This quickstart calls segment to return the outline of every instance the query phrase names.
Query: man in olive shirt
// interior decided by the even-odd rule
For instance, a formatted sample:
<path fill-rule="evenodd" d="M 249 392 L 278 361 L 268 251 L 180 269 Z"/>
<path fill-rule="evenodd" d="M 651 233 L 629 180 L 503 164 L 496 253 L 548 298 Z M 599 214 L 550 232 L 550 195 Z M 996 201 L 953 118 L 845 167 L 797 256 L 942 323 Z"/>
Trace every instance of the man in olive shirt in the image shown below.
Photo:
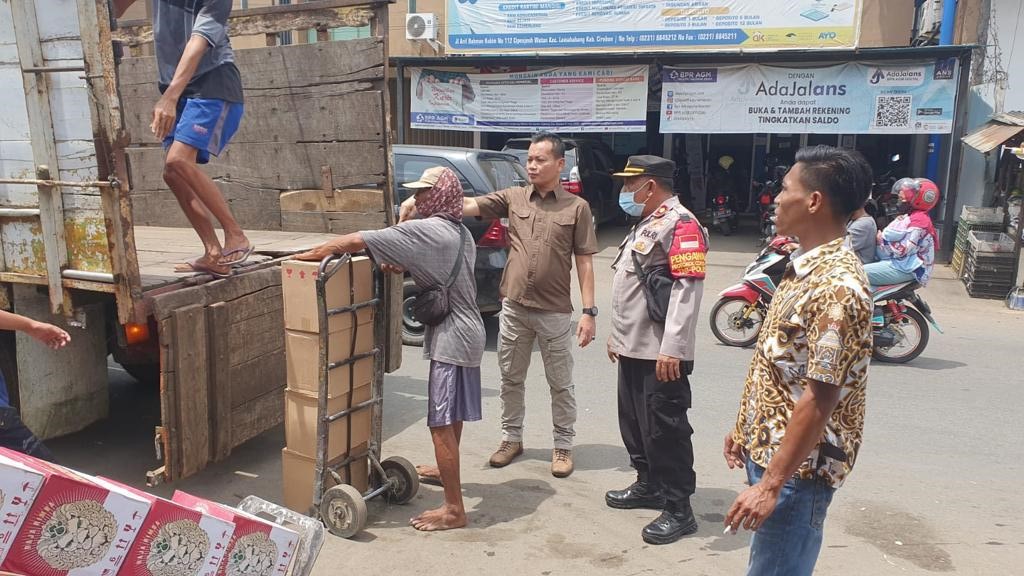
<path fill-rule="evenodd" d="M 533 138 L 528 153 L 527 168 L 530 186 L 505 189 L 482 197 L 464 199 L 464 214 L 488 219 L 509 218 L 510 252 L 500 287 L 504 298 L 500 324 L 499 363 L 502 376 L 502 442 L 489 461 L 492 467 L 503 467 L 523 452 L 523 423 L 525 415 L 525 381 L 535 340 L 539 344 L 551 395 L 554 445 L 551 471 L 555 477 L 566 477 L 573 472 L 572 449 L 576 416 L 576 404 L 572 376 L 571 272 L 574 258 L 581 290 L 583 308 L 576 332 L 577 344 L 583 348 L 593 341 L 596 331 L 595 321 L 593 256 L 598 250 L 591 211 L 586 200 L 563 191 L 560 180 L 565 150 L 564 142 L 554 134 L 540 133 Z M 402 206 L 402 220 L 411 216 L 415 205 L 407 201 Z"/>

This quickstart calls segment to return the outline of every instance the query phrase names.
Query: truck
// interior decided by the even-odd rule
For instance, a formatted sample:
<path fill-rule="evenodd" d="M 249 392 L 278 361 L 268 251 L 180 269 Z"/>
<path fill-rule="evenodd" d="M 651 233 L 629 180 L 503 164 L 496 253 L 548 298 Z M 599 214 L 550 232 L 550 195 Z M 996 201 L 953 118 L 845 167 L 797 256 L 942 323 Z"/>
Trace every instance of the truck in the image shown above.
<path fill-rule="evenodd" d="M 0 77 L 7 88 L 0 111 L 0 307 L 69 327 L 73 343 L 63 352 L 44 350 L 10 334 L 0 334 L 0 367 L 26 424 L 43 438 L 69 434 L 108 416 L 108 354 L 144 386 L 159 386 L 160 422 L 154 423 L 155 466 L 146 476 L 150 485 L 185 478 L 228 456 L 234 448 L 284 420 L 285 361 L 280 262 L 335 235 L 394 224 L 387 38 L 389 0 L 318 0 L 301 4 L 234 9 L 229 21 L 230 33 L 252 47 L 235 49 L 245 89 L 246 116 L 229 149 L 206 166 L 257 250 L 247 265 L 226 279 L 174 273 L 173 266 L 203 252 L 163 179 L 163 149 L 147 129 L 159 92 L 149 19 L 115 20 L 110 0 L 16 0 L 0 3 Z M 384 352 L 375 369 L 376 378 L 401 366 L 401 278 L 384 280 L 384 314 L 378 314 L 375 333 Z M 369 28 L 369 36 L 331 41 L 331 29 Z M 287 45 L 289 36 L 307 41 Z"/>

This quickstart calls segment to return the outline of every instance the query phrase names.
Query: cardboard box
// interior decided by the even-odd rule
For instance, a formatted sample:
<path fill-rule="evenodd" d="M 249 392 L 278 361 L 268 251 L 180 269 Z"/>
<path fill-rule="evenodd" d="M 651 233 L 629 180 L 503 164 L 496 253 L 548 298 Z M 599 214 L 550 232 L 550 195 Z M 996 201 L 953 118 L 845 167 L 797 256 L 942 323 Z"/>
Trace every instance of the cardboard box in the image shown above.
<path fill-rule="evenodd" d="M 313 503 L 313 489 L 315 474 L 315 460 L 284 447 L 282 451 L 283 481 L 283 502 L 286 507 L 294 511 L 304 514 L 309 514 Z M 351 468 L 352 478 L 347 477 L 347 473 L 345 467 L 338 471 L 343 480 L 356 488 L 363 494 L 368 490 L 369 476 L 369 464 L 368 459 L 364 457 L 352 463 Z M 367 450 L 367 445 L 363 444 L 353 449 L 355 454 Z M 333 485 L 333 481 L 325 485 L 325 489 Z"/>
<path fill-rule="evenodd" d="M 286 381 L 289 388 L 315 394 L 319 392 L 319 357 L 320 349 L 319 334 L 286 330 L 285 338 L 286 356 Z M 329 371 L 328 384 L 328 395 L 337 396 L 372 380 L 374 361 L 373 356 L 358 360 L 351 365 L 341 366 Z M 330 334 L 328 345 L 328 363 L 337 362 L 352 357 L 352 346 L 353 330 L 345 329 Z M 372 323 L 358 325 L 355 334 L 355 355 L 371 352 L 374 341 L 374 327 Z"/>
<path fill-rule="evenodd" d="M 150 502 L 120 487 L 100 482 L 62 467 L 23 456 L 20 460 L 43 472 L 45 480 L 25 520 L 20 532 L 2 565 L 2 569 L 17 573 L 38 576 L 107 576 L 118 573 L 149 511 Z"/>
<path fill-rule="evenodd" d="M 300 538 L 296 532 L 232 508 L 204 500 L 182 492 L 176 492 L 174 496 L 175 501 L 194 509 L 200 509 L 213 516 L 234 524 L 235 528 L 218 574 L 228 575 L 265 576 L 285 576 L 291 564 Z"/>
<path fill-rule="evenodd" d="M 219 566 L 215 563 L 211 564 L 211 556 L 220 557 L 235 529 L 232 523 L 170 501 L 124 485 L 101 476 L 99 480 L 119 486 L 149 501 L 150 510 L 128 554 L 119 571 L 117 576 L 169 576 L 183 574 L 194 576 L 216 576 Z"/>
<path fill-rule="evenodd" d="M 23 462 L 5 456 L 3 449 L 0 449 L 0 520 L 0 564 L 4 561 L 45 479 L 45 472 Z"/>
<path fill-rule="evenodd" d="M 287 390 L 285 400 L 285 420 L 286 446 L 292 451 L 315 459 L 318 436 L 317 429 L 318 397 L 295 390 Z M 371 433 L 372 417 L 372 408 L 366 408 L 329 424 L 327 440 L 327 459 L 332 460 L 349 451 L 348 419 L 351 419 L 351 445 L 358 445 L 368 441 Z M 335 414 L 348 408 L 348 393 L 327 398 L 327 414 Z M 367 383 L 357 387 L 352 393 L 352 406 L 371 399 L 372 387 Z"/>
<path fill-rule="evenodd" d="M 320 263 L 289 260 L 281 265 L 285 324 L 286 329 L 291 330 L 316 333 L 320 331 L 319 316 L 315 284 Z M 374 293 L 372 267 L 368 258 L 364 256 L 354 258 L 333 276 L 326 286 L 326 301 L 328 309 L 335 309 L 372 300 Z M 329 332 L 335 332 L 352 326 L 352 314 L 340 314 L 329 318 Z M 373 308 L 363 308 L 356 313 L 360 324 L 372 321 Z"/>

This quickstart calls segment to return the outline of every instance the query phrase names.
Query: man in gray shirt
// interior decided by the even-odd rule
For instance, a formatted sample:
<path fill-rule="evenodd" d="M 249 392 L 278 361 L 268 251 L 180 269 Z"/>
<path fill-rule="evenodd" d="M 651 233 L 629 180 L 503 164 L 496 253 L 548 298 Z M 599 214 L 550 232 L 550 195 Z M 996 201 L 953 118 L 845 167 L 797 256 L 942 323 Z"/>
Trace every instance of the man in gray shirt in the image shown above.
<path fill-rule="evenodd" d="M 219 278 L 230 276 L 233 265 L 243 264 L 254 250 L 215 183 L 197 166 L 220 154 L 239 127 L 243 113 L 242 83 L 228 36 L 227 23 L 233 0 L 152 0 L 153 28 L 161 97 L 154 107 L 150 129 L 166 150 L 163 178 L 173 192 L 186 216 L 204 244 L 205 254 L 193 261 L 175 267 L 177 273 L 207 273 Z M 115 16 L 121 16 L 136 0 L 114 0 Z M 224 231 L 224 244 L 220 242 L 208 213 L 216 218 Z"/>
<path fill-rule="evenodd" d="M 403 186 L 416 190 L 415 201 L 420 219 L 407 221 L 383 230 L 358 232 L 340 237 L 296 257 L 308 260 L 319 260 L 333 253 L 349 253 L 367 249 L 377 263 L 393 271 L 407 271 L 421 290 L 446 285 L 461 247 L 462 262 L 447 292 L 451 311 L 437 326 L 426 326 L 424 357 L 431 360 L 428 381 L 428 420 L 437 459 L 437 472 L 444 487 L 445 503 L 439 509 L 429 510 L 410 521 L 417 530 L 432 531 L 464 527 L 467 522 L 461 491 L 459 448 L 463 422 L 481 420 L 481 385 L 480 366 L 486 338 L 484 327 L 476 301 L 474 270 L 476 250 L 471 234 L 462 234 L 463 192 L 458 178 L 449 168 L 436 167 L 426 170 L 420 180 Z M 433 470 L 425 474 L 425 467 L 418 467 L 422 475 L 433 475 Z"/>

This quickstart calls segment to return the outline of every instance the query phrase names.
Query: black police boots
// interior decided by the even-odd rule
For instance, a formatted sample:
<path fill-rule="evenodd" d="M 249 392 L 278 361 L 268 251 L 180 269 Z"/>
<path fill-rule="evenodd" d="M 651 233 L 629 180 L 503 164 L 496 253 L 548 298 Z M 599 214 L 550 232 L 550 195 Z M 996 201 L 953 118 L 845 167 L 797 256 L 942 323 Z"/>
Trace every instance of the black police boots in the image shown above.
<path fill-rule="evenodd" d="M 638 480 L 624 490 L 611 490 L 606 493 L 606 504 L 610 507 L 618 509 L 631 509 L 644 508 L 658 510 L 664 509 L 665 503 L 665 497 L 645 482 Z"/>
<path fill-rule="evenodd" d="M 697 532 L 698 526 L 689 503 L 685 502 L 674 507 L 670 510 L 666 510 L 655 520 L 642 529 L 642 538 L 646 543 L 658 545 L 672 543 L 687 535 Z"/>

